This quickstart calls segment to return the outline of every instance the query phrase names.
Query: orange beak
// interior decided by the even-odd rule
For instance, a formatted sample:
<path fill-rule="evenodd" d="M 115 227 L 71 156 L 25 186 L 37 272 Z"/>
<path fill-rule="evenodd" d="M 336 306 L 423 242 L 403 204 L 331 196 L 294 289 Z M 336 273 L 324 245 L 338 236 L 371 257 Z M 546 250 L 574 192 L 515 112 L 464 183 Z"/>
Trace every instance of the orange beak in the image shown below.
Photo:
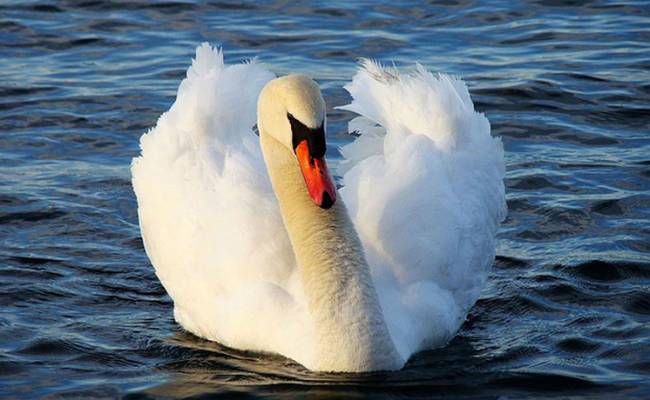
<path fill-rule="evenodd" d="M 315 204 L 324 209 L 329 209 L 334 203 L 336 199 L 336 190 L 332 179 L 329 174 L 326 162 L 324 156 L 321 158 L 313 158 L 310 154 L 307 140 L 304 140 L 297 145 L 295 150 L 302 174 L 307 187 L 308 192 Z"/>

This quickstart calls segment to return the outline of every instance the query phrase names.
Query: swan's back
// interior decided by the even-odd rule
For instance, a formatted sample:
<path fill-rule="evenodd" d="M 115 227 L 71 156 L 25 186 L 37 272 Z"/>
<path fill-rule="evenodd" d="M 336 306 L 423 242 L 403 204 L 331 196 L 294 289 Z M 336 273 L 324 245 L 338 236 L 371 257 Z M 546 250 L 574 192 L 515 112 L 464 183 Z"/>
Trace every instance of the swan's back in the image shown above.
<path fill-rule="evenodd" d="M 475 111 L 466 86 L 461 80 L 445 75 L 434 76 L 418 65 L 413 73 L 406 74 L 366 61 L 351 83 L 346 88 L 353 97 L 352 103 L 344 108 L 361 115 L 349 123 L 349 130 L 360 134 L 356 141 L 340 149 L 345 160 L 342 164 L 343 188 L 342 193 L 364 245 L 391 333 L 398 349 L 405 358 L 421 348 L 443 346 L 457 331 L 484 285 L 494 258 L 496 231 L 506 212 L 503 178 L 505 174 L 501 139 L 491 137 L 488 119 Z"/>

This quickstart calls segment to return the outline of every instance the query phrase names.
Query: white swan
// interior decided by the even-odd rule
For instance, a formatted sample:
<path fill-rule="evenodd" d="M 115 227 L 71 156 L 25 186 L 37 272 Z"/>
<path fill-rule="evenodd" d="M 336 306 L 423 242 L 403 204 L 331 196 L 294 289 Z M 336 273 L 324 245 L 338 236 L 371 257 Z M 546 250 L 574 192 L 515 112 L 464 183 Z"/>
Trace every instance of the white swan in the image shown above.
<path fill-rule="evenodd" d="M 342 148 L 342 188 L 337 192 L 325 162 L 325 104 L 316 83 L 302 74 L 276 78 L 256 62 L 226 66 L 221 52 L 203 43 L 180 86 L 175 103 L 141 139 L 142 155 L 133 161 L 132 171 L 143 241 L 158 276 L 174 302 L 174 317 L 188 332 L 235 348 L 283 354 L 312 370 L 350 372 L 399 369 L 418 350 L 444 345 L 457 331 L 484 284 L 494 256 L 496 231 L 505 214 L 503 149 L 499 138 L 491 138 L 488 120 L 475 111 L 464 82 L 444 75 L 433 76 L 421 67 L 406 76 L 366 61 L 347 88 L 354 101 L 345 108 L 361 115 L 350 122 L 350 130 L 361 134 L 354 142 Z M 253 133 L 257 112 L 259 137 Z"/>

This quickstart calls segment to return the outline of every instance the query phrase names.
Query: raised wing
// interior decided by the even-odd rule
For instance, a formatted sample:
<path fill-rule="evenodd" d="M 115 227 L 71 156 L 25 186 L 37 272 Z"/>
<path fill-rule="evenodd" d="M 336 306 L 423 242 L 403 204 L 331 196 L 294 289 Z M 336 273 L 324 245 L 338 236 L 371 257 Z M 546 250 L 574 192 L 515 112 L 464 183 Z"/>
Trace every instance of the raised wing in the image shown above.
<path fill-rule="evenodd" d="M 349 123 L 349 130 L 361 134 L 354 142 L 341 148 L 343 185 L 341 192 L 363 243 L 391 333 L 398 349 L 405 358 L 422 348 L 440 346 L 450 339 L 463 322 L 470 307 L 475 303 L 484 284 L 495 255 L 495 237 L 499 224 L 506 216 L 503 151 L 500 139 L 491 137 L 489 123 L 483 114 L 476 113 L 467 88 L 462 80 L 442 74 L 433 75 L 418 64 L 412 73 L 404 74 L 366 60 L 346 89 L 353 98 L 352 103 L 341 108 L 360 114 Z"/>
<path fill-rule="evenodd" d="M 295 278 L 295 262 L 262 156 L 257 136 L 252 130 L 256 121 L 256 104 L 261 88 L 275 76 L 255 61 L 243 64 L 226 66 L 221 51 L 204 44 L 196 49 L 196 57 L 179 87 L 175 103 L 141 139 L 142 155 L 132 162 L 133 187 L 137 196 L 139 218 L 145 247 L 158 276 L 175 303 L 175 318 L 187 329 L 198 335 L 240 348 L 283 352 L 275 344 L 273 334 L 265 334 L 266 327 L 283 319 L 278 310 L 288 310 L 293 300 L 289 288 Z"/>

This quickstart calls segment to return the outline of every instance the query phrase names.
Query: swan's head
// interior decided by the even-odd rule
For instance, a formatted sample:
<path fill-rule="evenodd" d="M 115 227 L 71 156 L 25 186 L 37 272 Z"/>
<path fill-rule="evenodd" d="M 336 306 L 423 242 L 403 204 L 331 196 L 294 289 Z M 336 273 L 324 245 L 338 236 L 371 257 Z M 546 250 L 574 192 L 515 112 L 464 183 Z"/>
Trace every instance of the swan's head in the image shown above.
<path fill-rule="evenodd" d="M 326 145 L 325 139 L 326 111 L 325 104 L 318 86 L 313 80 L 304 75 L 292 74 L 271 80 L 263 89 L 258 100 L 258 127 L 261 135 L 268 135 L 274 138 L 288 149 L 295 155 L 306 185 L 307 190 L 311 198 L 318 206 L 327 209 L 333 205 L 336 199 L 336 190 L 332 179 L 329 174 L 325 159 Z"/>

